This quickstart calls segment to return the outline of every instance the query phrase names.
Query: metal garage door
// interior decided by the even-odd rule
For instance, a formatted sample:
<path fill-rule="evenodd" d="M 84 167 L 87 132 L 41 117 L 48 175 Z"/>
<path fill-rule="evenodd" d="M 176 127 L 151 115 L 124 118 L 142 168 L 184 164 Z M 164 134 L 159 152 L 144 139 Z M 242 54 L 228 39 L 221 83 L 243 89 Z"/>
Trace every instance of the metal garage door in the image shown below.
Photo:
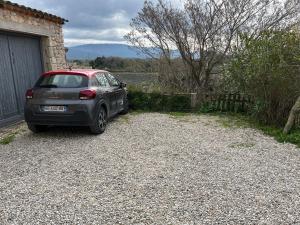
<path fill-rule="evenodd" d="M 40 37 L 22 36 L 0 33 L 0 126 L 10 122 L 19 118 L 22 116 L 24 107 L 25 93 L 27 89 L 33 86 L 38 77 L 42 72 L 42 61 L 40 47 Z"/>

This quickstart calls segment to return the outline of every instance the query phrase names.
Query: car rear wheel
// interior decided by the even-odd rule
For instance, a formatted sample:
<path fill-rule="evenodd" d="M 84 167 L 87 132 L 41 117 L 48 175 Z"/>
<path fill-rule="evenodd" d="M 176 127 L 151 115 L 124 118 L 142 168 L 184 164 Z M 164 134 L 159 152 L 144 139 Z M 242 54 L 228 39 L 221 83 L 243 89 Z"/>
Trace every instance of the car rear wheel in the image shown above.
<path fill-rule="evenodd" d="M 38 133 L 43 132 L 47 130 L 47 126 L 41 125 L 36 125 L 29 123 L 27 123 L 28 129 L 32 131 L 34 133 Z"/>
<path fill-rule="evenodd" d="M 94 124 L 91 126 L 90 127 L 91 132 L 94 134 L 100 134 L 104 132 L 106 128 L 107 122 L 107 115 L 106 110 L 102 107 L 101 107 L 94 120 Z"/>

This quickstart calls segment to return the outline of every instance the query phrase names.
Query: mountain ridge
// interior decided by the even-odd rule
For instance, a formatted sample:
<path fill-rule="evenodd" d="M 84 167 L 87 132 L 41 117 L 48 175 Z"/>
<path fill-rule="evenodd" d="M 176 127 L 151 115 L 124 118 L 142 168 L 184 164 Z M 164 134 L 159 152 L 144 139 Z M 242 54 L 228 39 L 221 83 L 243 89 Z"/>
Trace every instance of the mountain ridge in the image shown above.
<path fill-rule="evenodd" d="M 83 45 L 73 46 L 68 48 L 67 57 L 68 60 L 73 60 L 78 59 L 80 60 L 89 59 L 89 60 L 104 56 L 105 57 L 111 57 L 132 58 L 146 58 L 145 55 L 139 54 L 138 49 L 135 47 L 129 45 L 123 44 L 85 44 Z"/>

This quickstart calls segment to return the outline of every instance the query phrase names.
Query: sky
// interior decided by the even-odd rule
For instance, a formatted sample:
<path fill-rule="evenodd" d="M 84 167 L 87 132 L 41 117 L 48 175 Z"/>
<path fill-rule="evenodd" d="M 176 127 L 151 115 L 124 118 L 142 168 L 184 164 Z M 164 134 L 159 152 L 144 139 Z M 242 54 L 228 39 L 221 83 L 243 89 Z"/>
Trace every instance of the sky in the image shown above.
<path fill-rule="evenodd" d="M 108 43 L 127 43 L 122 37 L 131 30 L 129 24 L 132 18 L 134 18 L 142 7 L 144 0 L 10 0 L 13 2 L 50 13 L 66 19 L 70 21 L 64 25 L 64 30 L 65 44 L 67 47 L 85 44 Z"/>

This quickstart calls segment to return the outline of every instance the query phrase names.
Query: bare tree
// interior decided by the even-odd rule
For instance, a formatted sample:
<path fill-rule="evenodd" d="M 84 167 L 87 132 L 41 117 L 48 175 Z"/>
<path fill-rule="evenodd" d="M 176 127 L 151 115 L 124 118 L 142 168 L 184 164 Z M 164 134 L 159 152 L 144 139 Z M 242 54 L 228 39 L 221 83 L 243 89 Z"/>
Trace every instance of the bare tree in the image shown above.
<path fill-rule="evenodd" d="M 131 44 L 137 47 L 145 54 L 152 58 L 158 59 L 162 58 L 167 61 L 174 74 L 175 79 L 180 80 L 185 79 L 189 84 L 189 91 L 206 91 L 209 87 L 209 82 L 213 73 L 230 53 L 235 48 L 239 46 L 239 34 L 244 33 L 255 37 L 259 35 L 261 31 L 268 29 L 289 29 L 297 23 L 299 18 L 299 0 L 287 0 L 283 1 L 273 0 L 184 0 L 184 6 L 180 7 L 173 4 L 166 0 L 158 0 L 157 4 L 150 1 L 145 1 L 143 9 L 138 13 L 137 17 L 132 20 L 131 24 L 132 30 L 125 37 Z M 176 70 L 176 66 L 173 65 L 173 59 L 179 56 L 182 60 L 186 69 L 184 76 Z"/>

